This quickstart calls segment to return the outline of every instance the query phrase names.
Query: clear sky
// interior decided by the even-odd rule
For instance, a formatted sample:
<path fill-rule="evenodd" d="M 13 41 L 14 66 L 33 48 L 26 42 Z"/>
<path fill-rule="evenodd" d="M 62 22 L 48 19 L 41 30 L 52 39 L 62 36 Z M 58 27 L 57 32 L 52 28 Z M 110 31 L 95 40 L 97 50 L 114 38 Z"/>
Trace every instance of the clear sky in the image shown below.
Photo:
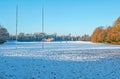
<path fill-rule="evenodd" d="M 70 33 L 73 35 L 82 35 L 87 34 L 91 35 L 94 29 L 99 26 L 105 26 L 112 25 L 115 20 L 120 16 L 120 0 L 0 0 L 0 24 L 8 29 L 9 33 L 14 34 L 15 34 L 15 20 L 16 4 L 20 5 L 19 6 L 19 14 L 18 21 L 19 19 L 18 28 L 18 32 L 32 33 L 37 32 L 41 32 L 41 28 L 42 24 L 41 19 L 41 10 L 43 1 L 44 1 L 45 9 L 45 32 L 49 34 L 57 33 L 59 35 L 67 35 Z"/>

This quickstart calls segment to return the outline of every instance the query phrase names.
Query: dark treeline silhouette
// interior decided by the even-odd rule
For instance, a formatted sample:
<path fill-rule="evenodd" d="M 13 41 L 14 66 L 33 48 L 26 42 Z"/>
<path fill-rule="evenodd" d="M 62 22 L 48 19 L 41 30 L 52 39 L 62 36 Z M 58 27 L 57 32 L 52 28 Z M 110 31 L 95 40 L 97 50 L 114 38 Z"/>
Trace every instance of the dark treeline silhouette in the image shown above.
<path fill-rule="evenodd" d="M 5 42 L 9 39 L 9 34 L 6 28 L 5 28 L 0 25 L 0 44 L 4 43 Z"/>
<path fill-rule="evenodd" d="M 17 40 L 21 42 L 26 42 L 39 41 L 90 41 L 90 36 L 88 35 L 84 35 L 80 37 L 81 36 L 72 36 L 71 34 L 67 35 L 60 35 L 62 36 L 55 34 L 57 33 L 53 34 L 49 35 L 50 34 L 43 33 L 39 33 L 29 34 L 19 33 L 17 37 L 19 38 Z M 16 36 L 14 35 L 10 35 L 10 39 L 8 40 L 12 41 L 16 40 Z"/>
<path fill-rule="evenodd" d="M 100 43 L 107 43 L 116 44 L 120 44 L 120 16 L 114 23 L 112 26 L 107 26 L 109 27 L 105 28 L 101 26 L 96 28 L 93 33 L 91 37 L 91 41 L 93 42 Z"/>

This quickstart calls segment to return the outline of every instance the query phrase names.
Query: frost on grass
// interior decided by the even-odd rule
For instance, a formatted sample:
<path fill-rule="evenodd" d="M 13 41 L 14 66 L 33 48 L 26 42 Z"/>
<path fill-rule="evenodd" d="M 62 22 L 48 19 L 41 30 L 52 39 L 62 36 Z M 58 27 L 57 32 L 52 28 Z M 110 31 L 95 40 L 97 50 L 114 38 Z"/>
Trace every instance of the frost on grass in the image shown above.
<path fill-rule="evenodd" d="M 81 42 L 75 41 L 77 42 L 56 42 L 48 43 L 44 43 L 44 49 L 41 48 L 41 44 L 43 43 L 36 42 L 38 43 L 34 42 L 27 43 L 27 42 L 22 43 L 18 42 L 17 46 L 15 43 L 11 44 L 12 43 L 6 43 L 5 45 L 1 46 L 0 47 L 0 55 L 3 56 L 21 57 L 28 57 L 41 58 L 55 60 L 61 60 L 59 61 L 63 60 L 74 61 L 78 61 L 89 60 L 87 61 L 102 59 L 100 58 L 113 57 L 120 56 L 120 47 L 118 44 L 117 46 L 113 45 L 97 44 L 92 43 L 88 42 L 83 42 L 79 41 Z"/>
<path fill-rule="evenodd" d="M 5 45 L 0 45 L 0 79 L 120 79 L 120 75 L 119 77 L 120 71 L 120 57 L 119 59 L 120 53 L 120 46 L 118 45 L 95 44 L 88 42 L 87 43 L 81 42 L 60 42 L 44 43 L 45 48 L 43 50 L 41 46 L 42 43 L 37 42 L 26 43 L 28 42 L 21 43 L 17 42 L 17 48 L 15 43 L 7 42 L 9 43 L 3 44 Z"/>

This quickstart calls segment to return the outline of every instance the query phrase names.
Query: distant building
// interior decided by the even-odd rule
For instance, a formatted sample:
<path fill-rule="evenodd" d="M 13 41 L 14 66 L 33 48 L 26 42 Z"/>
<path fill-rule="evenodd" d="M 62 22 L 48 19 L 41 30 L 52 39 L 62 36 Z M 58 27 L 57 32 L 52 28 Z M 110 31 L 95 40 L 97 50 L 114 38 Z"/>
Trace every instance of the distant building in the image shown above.
<path fill-rule="evenodd" d="M 49 38 L 47 39 L 43 39 L 44 42 L 49 42 L 53 41 L 53 38 Z"/>

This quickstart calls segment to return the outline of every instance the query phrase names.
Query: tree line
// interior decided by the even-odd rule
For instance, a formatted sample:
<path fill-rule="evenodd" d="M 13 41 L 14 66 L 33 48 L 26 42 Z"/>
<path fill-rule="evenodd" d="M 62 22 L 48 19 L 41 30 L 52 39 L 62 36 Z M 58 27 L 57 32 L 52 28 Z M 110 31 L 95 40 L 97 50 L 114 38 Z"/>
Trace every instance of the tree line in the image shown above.
<path fill-rule="evenodd" d="M 72 36 L 71 34 L 65 35 L 57 35 L 57 33 L 51 34 L 52 35 L 45 33 L 37 33 L 31 34 L 19 33 L 17 36 L 17 41 L 22 42 L 26 42 L 41 41 L 90 41 L 90 39 L 91 39 L 89 35 L 86 34 L 82 36 Z M 16 39 L 16 35 L 9 35 L 9 34 L 6 28 L 5 28 L 0 25 L 0 44 L 5 42 L 8 41 L 15 41 Z"/>
<path fill-rule="evenodd" d="M 31 34 L 19 33 L 17 36 L 17 41 L 24 42 L 40 41 L 91 41 L 97 43 L 105 43 L 116 44 L 120 44 L 120 16 L 114 23 L 112 26 L 109 26 L 105 28 L 102 26 L 97 27 L 93 32 L 91 36 L 84 34 L 86 35 L 80 36 L 72 36 L 71 34 L 65 35 L 57 35 L 56 33 L 49 35 L 51 34 L 43 33 L 37 33 Z M 8 41 L 15 41 L 16 39 L 16 35 L 9 35 L 9 34 L 6 28 L 5 28 L 0 25 L 0 44 L 5 42 Z"/>
<path fill-rule="evenodd" d="M 46 33 L 37 33 L 31 34 L 19 33 L 17 37 L 17 41 L 23 42 L 27 42 L 38 41 L 90 41 L 90 36 L 86 34 L 82 36 L 72 36 L 71 34 L 65 35 L 58 35 L 55 33 L 50 35 Z M 9 41 L 13 41 L 16 40 L 16 35 L 10 35 L 9 40 Z"/>
<path fill-rule="evenodd" d="M 107 26 L 109 27 L 105 28 L 102 26 L 96 28 L 91 36 L 91 41 L 97 43 L 107 43 L 116 44 L 120 44 L 120 16 L 114 23 L 112 26 Z"/>

